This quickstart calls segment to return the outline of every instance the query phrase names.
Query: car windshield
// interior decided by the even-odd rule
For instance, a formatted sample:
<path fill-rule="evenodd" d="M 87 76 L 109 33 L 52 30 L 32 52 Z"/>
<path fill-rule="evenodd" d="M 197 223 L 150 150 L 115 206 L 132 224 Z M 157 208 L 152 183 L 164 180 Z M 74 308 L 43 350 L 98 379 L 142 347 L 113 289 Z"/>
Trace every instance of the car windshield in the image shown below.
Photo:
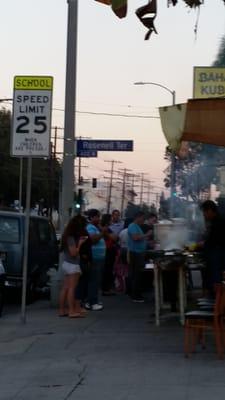
<path fill-rule="evenodd" d="M 10 217 L 4 216 L 0 216 L 0 242 L 14 243 L 18 243 L 19 241 L 19 219 L 17 218 Z"/>

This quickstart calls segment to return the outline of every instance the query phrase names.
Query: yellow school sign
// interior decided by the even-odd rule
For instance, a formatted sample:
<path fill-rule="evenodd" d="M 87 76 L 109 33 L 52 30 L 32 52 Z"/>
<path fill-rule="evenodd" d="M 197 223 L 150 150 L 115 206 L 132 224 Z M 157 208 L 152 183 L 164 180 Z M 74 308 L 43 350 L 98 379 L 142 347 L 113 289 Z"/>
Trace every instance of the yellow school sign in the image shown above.
<path fill-rule="evenodd" d="M 14 89 L 17 90 L 52 90 L 53 88 L 53 77 L 49 76 L 15 76 L 14 79 Z"/>
<path fill-rule="evenodd" d="M 202 98 L 220 98 L 225 97 L 225 68 L 221 67 L 194 67 L 194 77 L 193 94 L 193 98 L 199 99 Z"/>

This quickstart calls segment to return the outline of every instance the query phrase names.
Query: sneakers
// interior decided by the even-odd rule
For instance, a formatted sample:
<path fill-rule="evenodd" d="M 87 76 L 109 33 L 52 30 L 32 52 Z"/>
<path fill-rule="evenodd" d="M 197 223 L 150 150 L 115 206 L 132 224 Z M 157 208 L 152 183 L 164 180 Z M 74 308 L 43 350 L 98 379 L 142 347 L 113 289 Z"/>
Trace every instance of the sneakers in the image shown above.
<path fill-rule="evenodd" d="M 143 297 L 135 297 L 137 298 L 132 298 L 132 301 L 136 303 L 144 303 L 145 301 Z"/>
<path fill-rule="evenodd" d="M 103 309 L 103 305 L 101 304 L 100 304 L 96 303 L 98 304 L 94 304 L 91 306 L 91 310 L 94 311 L 99 311 Z"/>
<path fill-rule="evenodd" d="M 84 305 L 85 309 L 90 310 L 91 308 L 91 307 L 90 303 L 85 303 Z"/>
<path fill-rule="evenodd" d="M 88 310 L 95 311 L 99 311 L 103 309 L 104 308 L 102 304 L 98 303 L 91 305 L 89 304 L 91 303 L 85 303 L 85 308 Z"/>

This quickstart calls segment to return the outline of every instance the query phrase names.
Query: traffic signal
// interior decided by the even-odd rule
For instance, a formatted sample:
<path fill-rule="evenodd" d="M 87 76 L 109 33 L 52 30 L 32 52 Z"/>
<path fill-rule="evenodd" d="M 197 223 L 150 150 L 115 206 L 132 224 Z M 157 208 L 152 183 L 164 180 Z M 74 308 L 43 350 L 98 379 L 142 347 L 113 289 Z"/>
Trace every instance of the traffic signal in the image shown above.
<path fill-rule="evenodd" d="M 92 178 L 92 188 L 97 188 L 97 179 L 96 178 Z"/>

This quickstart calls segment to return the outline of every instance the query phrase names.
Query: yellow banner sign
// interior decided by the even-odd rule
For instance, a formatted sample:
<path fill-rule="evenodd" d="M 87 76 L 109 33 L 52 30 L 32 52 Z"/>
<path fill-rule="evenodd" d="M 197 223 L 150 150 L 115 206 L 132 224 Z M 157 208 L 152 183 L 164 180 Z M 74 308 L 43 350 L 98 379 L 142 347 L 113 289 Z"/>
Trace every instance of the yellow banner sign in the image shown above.
<path fill-rule="evenodd" d="M 193 98 L 212 98 L 225 97 L 225 68 L 219 67 L 194 67 L 194 79 Z"/>
<path fill-rule="evenodd" d="M 19 90 L 52 90 L 53 88 L 53 77 L 47 76 L 15 76 L 14 79 L 14 89 Z"/>

